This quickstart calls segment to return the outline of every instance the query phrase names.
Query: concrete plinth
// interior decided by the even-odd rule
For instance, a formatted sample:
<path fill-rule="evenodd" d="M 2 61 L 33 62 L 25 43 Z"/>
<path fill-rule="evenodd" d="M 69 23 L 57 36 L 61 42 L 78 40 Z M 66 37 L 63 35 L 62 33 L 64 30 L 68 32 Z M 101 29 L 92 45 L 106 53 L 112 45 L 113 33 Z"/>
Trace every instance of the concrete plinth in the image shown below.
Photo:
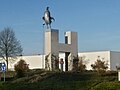
<path fill-rule="evenodd" d="M 74 61 L 72 61 L 74 57 L 76 57 L 78 53 L 77 33 L 75 32 L 70 32 L 72 31 L 65 32 L 65 43 L 59 43 L 59 30 L 53 29 L 48 29 L 47 31 L 46 29 L 45 36 L 45 55 L 47 56 L 45 62 L 46 62 L 45 65 L 47 70 L 53 70 L 59 67 L 59 57 L 60 59 L 59 54 L 59 52 L 64 52 L 65 54 L 65 66 L 66 70 L 65 68 L 66 71 L 71 70 L 72 70 L 72 62 Z"/>

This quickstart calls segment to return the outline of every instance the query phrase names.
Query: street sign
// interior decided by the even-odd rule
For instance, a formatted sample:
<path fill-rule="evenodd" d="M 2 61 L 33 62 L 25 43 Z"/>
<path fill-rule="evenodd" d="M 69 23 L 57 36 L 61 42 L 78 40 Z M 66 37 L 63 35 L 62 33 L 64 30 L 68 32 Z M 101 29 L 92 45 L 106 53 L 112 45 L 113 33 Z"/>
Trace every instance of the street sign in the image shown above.
<path fill-rule="evenodd" d="M 1 68 L 2 72 L 5 72 L 6 70 L 6 64 L 4 63 L 2 63 Z"/>

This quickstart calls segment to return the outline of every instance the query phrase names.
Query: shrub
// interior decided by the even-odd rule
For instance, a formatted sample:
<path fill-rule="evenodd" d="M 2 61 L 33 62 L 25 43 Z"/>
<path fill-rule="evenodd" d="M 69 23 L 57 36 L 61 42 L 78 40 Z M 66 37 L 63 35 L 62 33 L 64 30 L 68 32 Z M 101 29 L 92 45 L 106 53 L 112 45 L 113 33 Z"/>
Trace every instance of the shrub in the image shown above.
<path fill-rule="evenodd" d="M 97 71 L 99 75 L 105 74 L 106 71 L 108 67 L 108 63 L 100 59 L 97 59 L 97 61 L 95 61 L 95 63 L 90 66 L 94 69 L 92 70 L 96 70 Z"/>
<path fill-rule="evenodd" d="M 28 64 L 22 59 L 16 64 L 15 65 L 14 67 L 17 74 L 17 77 L 23 77 L 24 76 L 26 71 L 29 70 Z"/>
<path fill-rule="evenodd" d="M 76 57 L 74 57 L 73 62 L 73 69 L 71 70 L 75 71 L 78 71 L 78 64 L 79 60 L 78 56 Z"/>
<path fill-rule="evenodd" d="M 80 72 L 85 71 L 86 71 L 86 66 L 83 59 L 81 58 L 83 57 L 80 57 L 78 65 L 78 69 Z"/>
<path fill-rule="evenodd" d="M 73 63 L 73 71 L 78 71 L 82 72 L 86 70 L 86 68 L 85 61 L 83 57 L 77 57 L 79 56 L 75 57 L 74 56 Z"/>

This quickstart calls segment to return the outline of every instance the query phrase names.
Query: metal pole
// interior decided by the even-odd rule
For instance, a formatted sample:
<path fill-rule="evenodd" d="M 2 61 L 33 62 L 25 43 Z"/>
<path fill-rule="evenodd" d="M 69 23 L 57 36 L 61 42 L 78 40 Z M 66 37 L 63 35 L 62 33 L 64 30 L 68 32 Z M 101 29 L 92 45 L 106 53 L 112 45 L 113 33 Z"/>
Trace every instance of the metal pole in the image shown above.
<path fill-rule="evenodd" d="M 4 73 L 4 83 L 5 81 L 5 71 Z"/>

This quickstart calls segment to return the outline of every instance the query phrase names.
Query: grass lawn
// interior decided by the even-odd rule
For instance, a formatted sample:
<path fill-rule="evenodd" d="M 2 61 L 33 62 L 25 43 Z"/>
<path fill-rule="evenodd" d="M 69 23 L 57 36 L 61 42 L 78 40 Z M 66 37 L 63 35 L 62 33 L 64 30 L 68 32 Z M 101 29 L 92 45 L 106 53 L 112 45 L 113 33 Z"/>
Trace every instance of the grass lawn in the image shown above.
<path fill-rule="evenodd" d="M 63 73 L 65 72 L 59 73 L 61 72 L 50 72 L 46 74 L 48 76 L 44 78 L 44 76 L 39 77 L 40 75 L 39 73 L 33 74 L 30 76 L 24 77 L 19 79 L 15 79 L 11 81 L 6 82 L 4 83 L 5 82 L 0 82 L 0 90 L 120 90 L 120 82 L 117 81 L 117 73 L 107 74 L 109 75 L 101 76 L 98 75 L 94 72 L 86 72 L 82 73 L 78 72 L 80 73 L 67 72 Z M 30 81 L 35 81 L 33 82 Z M 41 79 L 42 78 L 44 79 Z"/>

